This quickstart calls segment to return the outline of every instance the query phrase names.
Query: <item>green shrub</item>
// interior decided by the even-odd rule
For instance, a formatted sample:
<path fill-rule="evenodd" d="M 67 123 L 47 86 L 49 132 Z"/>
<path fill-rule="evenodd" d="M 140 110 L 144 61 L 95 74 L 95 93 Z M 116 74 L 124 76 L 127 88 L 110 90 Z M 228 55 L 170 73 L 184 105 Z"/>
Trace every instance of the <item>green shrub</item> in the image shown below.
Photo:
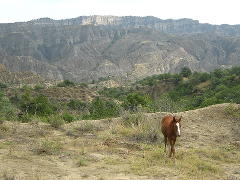
<path fill-rule="evenodd" d="M 3 89 L 7 88 L 7 85 L 3 83 L 0 82 L 0 89 Z"/>
<path fill-rule="evenodd" d="M 54 110 L 55 110 L 55 106 L 50 102 L 48 98 L 42 95 L 40 95 L 36 97 L 31 97 L 30 94 L 24 94 L 21 99 L 20 102 L 20 109 L 24 112 L 34 115 L 45 116 L 52 114 L 53 114 Z"/>
<path fill-rule="evenodd" d="M 16 111 L 16 108 L 14 106 L 5 95 L 1 92 L 0 93 L 0 112 L 1 116 L 5 117 L 8 120 L 10 120 L 15 111 Z M 10 119 L 8 119 L 9 117 Z"/>
<path fill-rule="evenodd" d="M 34 90 L 38 91 L 39 90 L 44 89 L 44 85 L 38 84 L 36 86 L 35 84 Z"/>
<path fill-rule="evenodd" d="M 64 113 L 62 116 L 62 117 L 64 121 L 69 123 L 74 121 L 75 119 L 76 118 L 72 115 L 68 113 Z"/>
<path fill-rule="evenodd" d="M 76 167 L 87 166 L 88 164 L 88 159 L 84 157 L 81 156 L 81 158 L 80 156 L 76 164 L 78 166 Z"/>
<path fill-rule="evenodd" d="M 68 107 L 74 110 L 83 111 L 88 107 L 87 103 L 81 101 L 76 99 L 77 100 L 70 100 L 70 101 L 67 105 Z"/>
<path fill-rule="evenodd" d="M 89 106 L 89 109 L 90 115 L 87 115 L 82 118 L 91 119 L 98 119 L 111 117 L 115 117 L 119 115 L 120 107 L 115 102 L 107 100 L 102 99 L 98 97 L 99 98 L 94 99 Z"/>
<path fill-rule="evenodd" d="M 180 75 L 183 77 L 187 77 L 191 76 L 192 73 L 190 68 L 187 67 L 183 67 L 181 70 Z"/>
<path fill-rule="evenodd" d="M 64 87 L 71 86 L 75 86 L 75 83 L 68 80 L 64 80 L 64 81 L 57 84 L 58 87 Z"/>
<path fill-rule="evenodd" d="M 26 123 L 31 122 L 31 116 L 28 114 L 20 114 L 22 115 L 18 116 L 18 120 L 21 122 Z"/>

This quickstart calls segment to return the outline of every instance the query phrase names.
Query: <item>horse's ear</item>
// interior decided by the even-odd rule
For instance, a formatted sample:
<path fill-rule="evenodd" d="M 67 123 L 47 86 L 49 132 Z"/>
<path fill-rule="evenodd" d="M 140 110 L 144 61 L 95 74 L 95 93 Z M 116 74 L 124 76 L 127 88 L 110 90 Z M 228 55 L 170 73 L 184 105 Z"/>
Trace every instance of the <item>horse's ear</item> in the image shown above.
<path fill-rule="evenodd" d="M 176 118 L 177 117 L 173 116 L 173 122 L 176 122 Z"/>
<path fill-rule="evenodd" d="M 182 116 L 180 116 L 179 121 L 180 122 L 182 118 Z"/>

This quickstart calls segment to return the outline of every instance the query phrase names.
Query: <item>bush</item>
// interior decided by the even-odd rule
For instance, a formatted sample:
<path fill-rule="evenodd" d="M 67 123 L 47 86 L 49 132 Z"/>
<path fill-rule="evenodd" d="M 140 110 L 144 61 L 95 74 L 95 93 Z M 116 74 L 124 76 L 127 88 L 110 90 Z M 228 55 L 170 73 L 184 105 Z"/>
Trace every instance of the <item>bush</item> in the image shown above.
<path fill-rule="evenodd" d="M 139 113 L 133 114 L 125 113 L 122 117 L 122 127 L 118 129 L 119 133 L 126 137 L 130 138 L 132 140 L 143 142 L 155 142 L 160 139 L 159 132 L 159 121 L 154 121 L 153 119 L 147 118 L 141 112 L 137 112 Z"/>
<path fill-rule="evenodd" d="M 34 90 L 38 91 L 39 90 L 44 89 L 44 86 L 40 84 L 36 84 L 38 85 L 35 85 Z"/>
<path fill-rule="evenodd" d="M 39 155 L 43 154 L 48 155 L 56 155 L 60 153 L 62 148 L 62 145 L 60 143 L 53 141 L 48 140 L 44 140 L 39 143 L 37 145 L 33 151 Z"/>
<path fill-rule="evenodd" d="M 85 166 L 89 165 L 88 164 L 88 159 L 84 157 L 79 157 L 79 158 L 76 164 L 78 167 Z"/>
<path fill-rule="evenodd" d="M 12 113 L 13 115 L 14 113 L 16 110 L 16 109 L 9 100 L 1 91 L 0 94 L 0 113 L 1 115 L 7 117 L 5 118 L 11 117 Z"/>
<path fill-rule="evenodd" d="M 7 85 L 3 83 L 0 82 L 0 89 L 3 89 L 7 88 Z"/>
<path fill-rule="evenodd" d="M 71 86 L 75 86 L 75 83 L 68 80 L 64 80 L 64 81 L 57 84 L 58 87 L 64 87 Z"/>
<path fill-rule="evenodd" d="M 81 133 L 91 133 L 99 129 L 93 124 L 90 122 L 86 121 L 82 123 L 81 123 L 79 127 L 78 127 L 75 129 Z"/>
<path fill-rule="evenodd" d="M 21 99 L 20 102 L 20 107 L 22 111 L 33 115 L 46 116 L 52 114 L 53 114 L 54 110 L 55 110 L 55 106 L 52 104 L 50 102 L 47 97 L 46 97 L 42 95 L 38 96 L 34 98 L 29 95 L 30 94 L 24 94 Z"/>
<path fill-rule="evenodd" d="M 90 115 L 85 116 L 84 118 L 89 119 L 98 119 L 111 117 L 115 117 L 119 115 L 120 107 L 115 102 L 98 98 L 97 98 L 93 100 L 89 106 L 89 109 Z"/>
<path fill-rule="evenodd" d="M 130 114 L 130 112 L 125 111 L 125 112 L 122 116 L 122 124 L 127 127 L 139 126 L 142 123 L 144 119 L 143 114 L 139 112 L 135 114 Z"/>
<path fill-rule="evenodd" d="M 72 115 L 68 113 L 64 113 L 62 116 L 62 117 L 64 121 L 69 123 L 74 121 L 75 119 L 76 118 Z"/>
<path fill-rule="evenodd" d="M 74 110 L 83 111 L 87 108 L 87 103 L 83 102 L 79 100 L 70 100 L 70 101 L 67 105 L 68 107 Z"/>
<path fill-rule="evenodd" d="M 64 126 L 65 121 L 59 116 L 55 115 L 53 115 L 47 118 L 49 120 L 47 120 L 50 124 L 51 126 L 55 128 L 60 128 L 63 124 Z"/>
<path fill-rule="evenodd" d="M 235 106 L 233 105 L 235 104 L 232 104 L 228 105 L 225 109 L 225 111 L 226 115 L 231 116 L 231 117 L 236 119 L 240 119 L 240 108 Z"/>

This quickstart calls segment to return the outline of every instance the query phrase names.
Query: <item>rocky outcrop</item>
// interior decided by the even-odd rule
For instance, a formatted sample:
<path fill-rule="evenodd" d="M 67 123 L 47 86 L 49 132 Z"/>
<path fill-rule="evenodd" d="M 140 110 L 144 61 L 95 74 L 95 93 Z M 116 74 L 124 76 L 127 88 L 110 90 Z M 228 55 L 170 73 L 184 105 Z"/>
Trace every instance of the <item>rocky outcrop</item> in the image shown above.
<path fill-rule="evenodd" d="M 53 20 L 48 18 L 44 18 L 28 22 L 8 24 L 0 24 L 0 64 L 4 64 L 7 69 L 13 72 L 29 71 L 39 75 L 47 79 L 54 79 L 58 80 L 67 79 L 79 82 L 85 82 L 99 79 L 101 77 L 111 77 L 122 80 L 134 80 L 151 75 L 172 72 L 178 72 L 182 67 L 186 66 L 190 67 L 193 71 L 209 71 L 216 68 L 222 67 L 226 68 L 240 64 L 240 39 L 238 36 L 239 26 L 229 26 L 225 25 L 219 26 L 204 24 L 189 19 L 173 20 L 163 20 L 153 17 L 126 17 L 104 16 L 89 16 L 63 20 Z"/>

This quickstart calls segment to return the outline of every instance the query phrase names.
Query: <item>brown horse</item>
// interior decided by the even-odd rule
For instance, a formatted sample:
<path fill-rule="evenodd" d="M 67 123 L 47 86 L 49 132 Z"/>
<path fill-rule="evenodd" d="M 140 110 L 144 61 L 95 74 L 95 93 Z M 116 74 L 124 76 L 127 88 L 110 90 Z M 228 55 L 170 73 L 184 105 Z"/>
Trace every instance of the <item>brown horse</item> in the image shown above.
<path fill-rule="evenodd" d="M 166 151 L 167 142 L 169 141 L 170 146 L 170 150 L 169 157 L 171 157 L 175 158 L 175 150 L 174 146 L 176 141 L 177 136 L 180 136 L 181 126 L 181 120 L 182 116 L 178 118 L 176 116 L 168 115 L 166 116 L 164 116 L 161 122 L 161 130 L 164 136 L 165 149 L 165 153 Z"/>

